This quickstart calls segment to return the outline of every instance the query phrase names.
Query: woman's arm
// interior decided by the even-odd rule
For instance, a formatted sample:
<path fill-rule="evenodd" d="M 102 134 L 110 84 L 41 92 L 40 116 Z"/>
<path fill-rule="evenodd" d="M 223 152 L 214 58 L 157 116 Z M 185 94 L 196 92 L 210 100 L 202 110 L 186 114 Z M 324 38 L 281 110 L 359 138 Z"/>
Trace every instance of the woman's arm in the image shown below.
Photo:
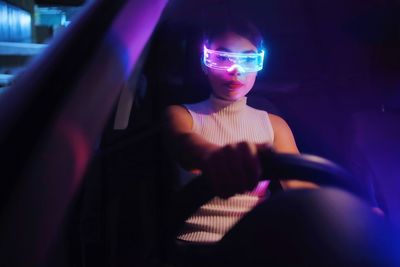
<path fill-rule="evenodd" d="M 273 147 L 277 152 L 286 153 L 299 154 L 299 152 L 296 144 L 291 130 L 287 123 L 280 117 L 269 113 L 269 118 L 271 122 L 274 132 L 274 140 Z M 281 184 L 284 189 L 307 188 L 314 188 L 318 187 L 314 183 L 302 181 L 294 180 L 290 180 L 286 181 L 281 181 Z"/>
<path fill-rule="evenodd" d="M 222 147 L 211 143 L 192 131 L 193 121 L 189 112 L 183 106 L 170 106 L 166 112 L 166 131 L 167 143 L 171 151 L 182 167 L 188 170 L 201 170 L 205 177 L 210 180 L 211 185 L 217 196 L 226 197 L 239 193 L 253 189 L 257 183 L 261 173 L 261 168 L 257 154 L 257 145 L 247 142 L 242 142 L 234 144 L 230 144 Z"/>
<path fill-rule="evenodd" d="M 208 155 L 220 147 L 207 141 L 200 136 L 192 131 L 193 121 L 189 112 L 183 106 L 175 105 L 167 107 L 166 114 L 166 129 L 165 134 L 169 148 L 173 155 L 183 167 L 188 170 L 200 169 Z"/>

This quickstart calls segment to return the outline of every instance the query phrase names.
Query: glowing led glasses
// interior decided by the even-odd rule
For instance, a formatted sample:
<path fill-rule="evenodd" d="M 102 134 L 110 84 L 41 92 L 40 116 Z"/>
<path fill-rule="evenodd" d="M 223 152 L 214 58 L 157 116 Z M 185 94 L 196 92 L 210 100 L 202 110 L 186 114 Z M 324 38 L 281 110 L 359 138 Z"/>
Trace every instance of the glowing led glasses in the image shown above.
<path fill-rule="evenodd" d="M 211 50 L 204 46 L 203 53 L 203 61 L 206 66 L 214 69 L 231 71 L 235 68 L 242 72 L 256 72 L 262 70 L 263 66 L 264 55 L 264 51 L 257 53 L 239 53 L 229 52 L 223 51 Z"/>

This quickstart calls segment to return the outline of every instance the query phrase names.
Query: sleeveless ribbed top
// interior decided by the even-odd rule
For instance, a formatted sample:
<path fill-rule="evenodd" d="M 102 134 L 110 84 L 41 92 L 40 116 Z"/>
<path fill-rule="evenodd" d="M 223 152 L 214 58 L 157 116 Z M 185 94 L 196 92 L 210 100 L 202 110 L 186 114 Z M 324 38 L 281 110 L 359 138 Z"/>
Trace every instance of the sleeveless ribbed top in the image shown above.
<path fill-rule="evenodd" d="M 199 134 L 208 141 L 215 144 L 223 146 L 227 144 L 245 141 L 256 143 L 267 143 L 272 145 L 274 136 L 272 126 L 268 116 L 267 112 L 255 109 L 246 105 L 247 99 L 248 98 L 244 97 L 236 101 L 228 101 L 219 99 L 212 96 L 205 101 L 196 104 L 184 105 L 191 115 L 193 120 L 193 132 Z M 186 221 L 182 231 L 179 234 L 177 238 L 181 240 L 200 243 L 210 243 L 219 241 L 242 217 L 252 209 L 265 197 L 265 193 L 268 185 L 268 181 L 261 181 L 253 191 L 242 194 L 238 194 L 227 199 L 223 199 L 216 197 L 202 206 L 190 217 Z"/>

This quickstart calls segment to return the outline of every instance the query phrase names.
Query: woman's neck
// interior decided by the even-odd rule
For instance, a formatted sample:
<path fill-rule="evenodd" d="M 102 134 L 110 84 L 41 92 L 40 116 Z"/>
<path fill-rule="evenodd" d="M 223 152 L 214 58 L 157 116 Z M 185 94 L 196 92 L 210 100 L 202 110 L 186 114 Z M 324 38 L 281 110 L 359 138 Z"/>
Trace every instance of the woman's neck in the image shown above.
<path fill-rule="evenodd" d="M 236 111 L 238 111 L 245 107 L 247 102 L 247 98 L 244 96 L 238 99 L 234 100 L 228 100 L 217 97 L 215 94 L 211 94 L 209 100 L 210 101 L 212 106 L 215 111 L 220 111 L 218 110 L 229 108 L 229 110 Z"/>

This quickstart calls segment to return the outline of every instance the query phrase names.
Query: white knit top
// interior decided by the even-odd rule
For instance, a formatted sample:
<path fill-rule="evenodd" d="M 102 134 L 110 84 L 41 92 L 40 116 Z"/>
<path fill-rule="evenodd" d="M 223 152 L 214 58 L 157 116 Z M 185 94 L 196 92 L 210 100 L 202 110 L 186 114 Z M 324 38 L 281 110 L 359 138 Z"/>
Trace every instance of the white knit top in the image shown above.
<path fill-rule="evenodd" d="M 274 136 L 273 130 L 267 112 L 255 109 L 246 105 L 247 98 L 244 97 L 236 101 L 228 101 L 219 99 L 211 96 L 208 100 L 198 103 L 185 106 L 192 116 L 193 122 L 193 131 L 212 143 L 223 146 L 227 144 L 245 141 L 256 143 L 268 143 L 272 145 Z M 238 194 L 227 199 L 223 199 L 216 197 L 209 202 L 200 207 L 192 216 L 187 219 L 182 231 L 179 234 L 177 238 L 181 240 L 200 243 L 210 243 L 219 241 L 242 217 L 252 209 L 264 198 L 269 181 L 261 181 L 253 191 L 242 194 Z"/>

